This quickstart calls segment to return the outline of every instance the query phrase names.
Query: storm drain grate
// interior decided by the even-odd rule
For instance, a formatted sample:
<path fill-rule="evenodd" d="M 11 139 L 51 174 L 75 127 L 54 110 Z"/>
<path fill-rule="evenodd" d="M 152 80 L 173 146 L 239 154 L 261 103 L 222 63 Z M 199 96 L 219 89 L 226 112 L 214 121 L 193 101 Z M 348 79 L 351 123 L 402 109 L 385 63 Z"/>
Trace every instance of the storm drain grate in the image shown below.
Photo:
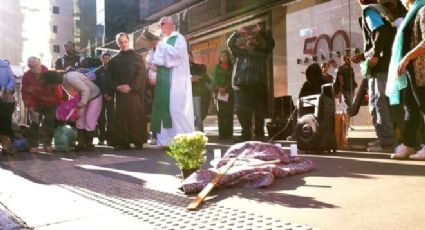
<path fill-rule="evenodd" d="M 190 200 L 183 196 L 179 197 L 174 194 L 170 197 L 164 196 L 158 200 L 158 193 L 155 199 L 149 199 L 150 193 L 145 199 L 132 200 L 108 196 L 85 189 L 66 185 L 61 185 L 66 189 L 86 198 L 92 200 L 109 207 L 118 210 L 124 214 L 131 216 L 138 219 L 144 223 L 148 223 L 153 229 L 168 230 L 176 229 L 211 230 L 209 229 L 231 230 L 235 229 L 240 230 L 269 230 L 279 229 L 310 230 L 317 229 L 304 225 L 298 225 L 282 220 L 224 206 L 207 203 L 208 208 L 202 209 L 195 212 L 190 212 L 185 209 Z"/>

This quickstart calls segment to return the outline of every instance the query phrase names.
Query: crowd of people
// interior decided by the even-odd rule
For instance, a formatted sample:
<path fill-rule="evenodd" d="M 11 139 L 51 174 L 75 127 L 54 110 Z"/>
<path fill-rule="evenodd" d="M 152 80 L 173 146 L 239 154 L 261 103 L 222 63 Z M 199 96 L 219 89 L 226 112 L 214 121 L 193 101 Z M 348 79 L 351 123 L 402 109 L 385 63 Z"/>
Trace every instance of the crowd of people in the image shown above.
<path fill-rule="evenodd" d="M 275 44 L 271 32 L 261 24 L 241 27 L 231 34 L 227 42 L 228 49 L 220 52 L 218 63 L 214 67 L 212 77 L 208 76 L 206 66 L 195 62 L 183 35 L 176 31 L 173 18 L 165 17 L 160 20 L 161 38 L 145 31 L 142 37 L 148 42 L 149 50 L 146 60 L 129 47 L 129 35 L 120 32 L 115 38 L 120 51 L 115 57 L 105 52 L 100 58 L 102 65 L 94 71 L 94 79 L 89 76 L 91 72 L 83 69 L 88 67 L 88 63 L 76 53 L 74 43 L 68 41 L 64 46 L 66 54 L 55 62 L 55 70 L 48 70 L 37 57 L 29 57 L 27 70 L 22 78 L 21 94 L 30 118 L 30 130 L 28 138 L 30 152 L 38 152 L 40 143 L 46 152 L 51 152 L 53 133 L 58 124 L 56 110 L 67 100 L 77 97 L 78 119 L 69 122 L 77 129 L 78 136 L 76 151 L 93 151 L 93 136 L 98 135 L 100 145 L 106 143 L 117 149 L 142 149 L 149 137 L 148 130 L 152 133 L 151 143 L 166 147 L 175 135 L 199 130 L 203 131 L 203 120 L 207 117 L 213 94 L 217 102 L 219 134 L 220 139 L 233 139 L 233 115 L 235 111 L 242 128 L 242 135 L 235 141 L 244 141 L 264 138 L 264 120 L 267 115 L 267 72 L 268 60 Z M 425 0 L 400 0 L 407 11 L 403 12 L 397 0 L 358 0 L 362 10 L 360 24 L 364 37 L 364 53 L 342 55 L 340 67 L 334 60 L 321 64 L 315 63 L 309 66 L 306 71 L 307 80 L 301 89 L 299 97 L 320 93 L 321 84 L 333 83 L 337 99 L 345 104 L 347 114 L 352 108 L 354 93 L 357 86 L 352 65 L 359 64 L 362 74 L 368 80 L 369 110 L 379 140 L 368 143 L 370 151 L 394 151 L 392 157 L 398 159 L 408 158 L 425 160 L 425 147 L 417 142 L 417 128 L 424 111 L 425 95 L 424 91 L 425 29 Z M 5 155 L 14 152 L 10 147 L 11 121 L 14 105 L 13 95 L 15 88 L 15 80 L 7 62 L 0 60 L 0 85 L 1 89 L 0 106 L 0 139 Z M 404 121 L 395 120 L 393 109 L 403 107 Z M 398 30 L 395 25 L 395 18 L 406 15 Z M 401 137 L 397 140 L 394 130 L 396 124 L 401 131 Z M 151 100 L 146 99 L 147 88 L 151 90 Z M 330 73 L 329 68 L 335 68 L 335 73 Z"/>
<path fill-rule="evenodd" d="M 352 63 L 360 64 L 361 73 L 368 82 L 369 109 L 378 140 L 368 143 L 368 151 L 375 152 L 392 152 L 391 157 L 395 159 L 409 159 L 425 160 L 425 148 L 423 137 L 419 137 L 417 132 L 423 121 L 425 95 L 423 91 L 424 80 L 423 73 L 425 53 L 423 33 L 425 35 L 425 7 L 425 0 L 403 0 L 399 2 L 395 0 L 358 0 L 362 10 L 360 25 L 363 31 L 364 43 L 364 53 L 357 53 L 352 56 L 347 54 L 342 57 L 342 65 L 336 68 L 335 77 L 328 73 L 328 67 L 336 62 L 323 63 L 321 66 L 316 63 L 310 65 L 306 71 L 306 80 L 300 92 L 299 97 L 315 94 L 319 94 L 321 85 L 328 83 L 333 83 L 337 99 L 345 103 L 347 114 L 352 109 L 354 92 L 356 85 Z M 404 16 L 403 21 L 399 27 L 396 26 L 396 19 Z M 396 128 L 402 133 L 398 139 L 395 133 Z M 407 11 L 407 15 L 399 4 L 401 3 Z"/>

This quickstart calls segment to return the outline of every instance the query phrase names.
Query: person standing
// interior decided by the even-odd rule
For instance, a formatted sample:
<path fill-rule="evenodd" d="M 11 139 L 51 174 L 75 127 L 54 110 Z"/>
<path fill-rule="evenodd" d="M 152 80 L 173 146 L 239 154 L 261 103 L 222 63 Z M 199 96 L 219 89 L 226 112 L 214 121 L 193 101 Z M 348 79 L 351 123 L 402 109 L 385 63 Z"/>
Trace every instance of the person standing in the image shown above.
<path fill-rule="evenodd" d="M 210 83 L 210 79 L 206 72 L 206 66 L 204 65 L 195 63 L 193 58 L 193 54 L 190 52 L 188 53 L 189 57 L 192 86 L 192 92 L 194 107 L 195 123 L 196 129 L 203 132 L 203 120 L 207 117 L 209 109 L 210 102 L 211 96 L 211 92 L 209 88 Z"/>
<path fill-rule="evenodd" d="M 129 149 L 131 143 L 134 144 L 136 149 L 142 149 L 147 139 L 147 123 L 144 103 L 145 77 L 146 72 L 143 58 L 129 47 L 129 36 L 122 32 L 116 35 L 116 41 L 120 49 L 119 54 L 113 57 L 109 63 L 108 70 L 109 78 L 107 85 L 109 85 L 107 95 L 116 95 L 116 104 L 114 116 L 113 135 L 113 142 L 115 149 Z"/>
<path fill-rule="evenodd" d="M 384 6 L 380 4 L 372 4 L 377 2 L 374 0 L 359 0 L 359 3 L 362 8 L 361 27 L 363 28 L 364 46 L 364 54 L 356 54 L 351 58 L 354 63 L 364 62 L 360 65 L 363 73 L 368 79 L 369 109 L 371 114 L 372 120 L 378 139 L 377 141 L 369 143 L 368 151 L 375 152 L 386 152 L 393 151 L 396 144 L 392 121 L 390 114 L 390 108 L 388 98 L 385 94 L 385 89 L 388 76 L 388 68 L 391 56 L 391 45 L 396 33 L 396 28 L 393 22 L 393 17 L 388 12 Z"/>
<path fill-rule="evenodd" d="M 98 145 L 103 145 L 106 139 L 108 145 L 112 145 L 112 140 L 111 136 L 112 134 L 112 130 L 114 107 L 114 94 L 110 95 L 106 92 L 112 92 L 108 88 L 107 82 L 109 77 L 107 72 L 108 64 L 112 56 L 108 53 L 104 53 L 101 57 L 102 66 L 95 70 L 96 80 L 100 86 L 100 90 L 102 95 L 102 109 L 98 121 L 97 129 L 99 141 Z"/>
<path fill-rule="evenodd" d="M 338 88 L 337 93 L 338 91 L 339 97 L 343 96 L 343 101 L 346 107 L 345 110 L 347 112 L 351 111 L 352 101 L 354 94 L 355 89 L 357 86 L 355 79 L 354 71 L 351 65 L 351 61 L 349 56 L 348 55 L 344 55 L 342 59 L 343 59 L 343 64 L 337 68 L 336 73 L 337 71 L 335 83 L 336 81 Z"/>
<path fill-rule="evenodd" d="M 11 142 L 10 138 L 12 135 L 12 117 L 14 110 L 15 106 L 15 102 L 13 94 L 15 91 L 15 79 L 8 62 L 0 59 L 0 143 L 2 146 L 2 154 L 6 155 L 10 155 L 14 153 L 14 152 L 11 146 Z"/>
<path fill-rule="evenodd" d="M 214 82 L 216 90 L 216 96 L 218 103 L 218 123 L 219 139 L 227 139 L 232 138 L 233 134 L 233 102 L 234 104 L 232 85 L 232 78 L 233 64 L 230 59 L 229 52 L 225 50 L 220 52 L 220 56 L 219 63 L 215 66 L 214 73 Z"/>
<path fill-rule="evenodd" d="M 423 140 L 420 147 L 417 142 L 417 132 L 420 122 L 424 118 L 425 106 L 425 40 L 423 35 L 425 34 L 425 0 L 402 0 L 401 2 L 408 11 L 407 14 L 398 31 L 393 44 L 392 54 L 389 72 L 389 79 L 386 92 L 390 98 L 390 102 L 396 104 L 401 102 L 400 96 L 403 95 L 404 101 L 404 110 L 405 114 L 404 127 L 401 135 L 402 139 L 401 143 L 395 150 L 391 157 L 394 159 L 404 159 L 425 160 L 425 147 Z"/>
<path fill-rule="evenodd" d="M 65 51 L 64 56 L 60 58 L 57 59 L 55 63 L 55 69 L 58 70 L 65 70 L 69 67 L 76 69 L 80 67 L 80 63 L 82 62 L 82 58 L 77 54 L 75 45 L 76 44 L 71 41 L 67 41 L 63 46 Z"/>
<path fill-rule="evenodd" d="M 275 44 L 270 31 L 266 30 L 258 24 L 255 29 L 249 33 L 245 27 L 242 27 L 237 31 L 232 34 L 228 40 L 227 45 L 230 51 L 238 60 L 235 76 L 235 85 L 240 88 L 238 95 L 237 114 L 242 127 L 242 132 L 241 141 L 252 140 L 252 134 L 251 132 L 253 116 L 255 120 L 254 134 L 256 138 L 264 138 L 264 120 L 267 113 L 267 58 L 273 49 Z M 237 40 L 246 35 L 246 43 L 243 49 L 237 44 Z"/>
<path fill-rule="evenodd" d="M 165 17 L 160 20 L 161 32 L 164 37 L 157 45 L 153 58 L 153 62 L 157 67 L 157 77 L 155 89 L 155 93 L 152 111 L 152 117 L 151 130 L 157 133 L 158 146 L 168 146 L 172 138 L 178 134 L 186 133 L 190 133 L 194 131 L 194 114 L 193 107 L 191 79 L 187 47 L 187 43 L 185 39 L 179 32 L 175 31 L 175 25 L 171 17 Z"/>
<path fill-rule="evenodd" d="M 41 74 L 47 71 L 47 68 L 41 64 L 39 58 L 35 57 L 30 57 L 28 60 L 28 66 L 30 69 L 23 74 L 22 81 L 21 92 L 23 101 L 27 109 L 30 116 L 30 139 L 29 137 L 30 152 L 34 153 L 38 152 L 39 139 L 43 145 L 46 152 L 52 152 L 51 144 L 53 136 L 56 120 L 55 116 L 57 107 L 62 101 L 62 90 L 60 86 L 53 86 L 44 84 Z"/>
<path fill-rule="evenodd" d="M 329 69 L 330 65 L 326 62 L 324 63 L 322 63 L 321 68 L 322 72 L 322 76 L 321 80 L 322 84 L 326 84 L 335 82 L 334 81 L 334 79 L 333 75 L 329 74 Z"/>
<path fill-rule="evenodd" d="M 148 67 L 148 81 L 146 97 L 146 106 L 145 106 L 147 113 L 150 117 L 150 122 L 152 119 L 152 108 L 153 100 L 155 93 L 155 89 L 157 74 L 157 69 L 156 65 L 152 63 L 153 61 L 153 56 L 157 45 L 160 39 L 160 38 L 155 35 L 151 33 L 146 29 L 147 30 L 144 30 L 142 34 L 142 38 L 146 40 L 149 49 L 148 54 L 146 57 L 146 63 Z M 157 145 L 157 136 L 156 132 L 152 131 L 151 130 L 152 135 L 151 136 L 150 144 L 153 145 Z"/>

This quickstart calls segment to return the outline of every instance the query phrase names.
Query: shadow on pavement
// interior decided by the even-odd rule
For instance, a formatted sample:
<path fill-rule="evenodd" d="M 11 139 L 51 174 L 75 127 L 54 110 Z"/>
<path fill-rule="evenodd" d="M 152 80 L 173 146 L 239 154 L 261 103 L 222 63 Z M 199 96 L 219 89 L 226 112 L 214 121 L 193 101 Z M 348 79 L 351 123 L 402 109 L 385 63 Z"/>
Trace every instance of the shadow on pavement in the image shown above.
<path fill-rule="evenodd" d="M 56 153 L 49 155 L 24 153 L 11 157 L 0 156 L 0 166 L 12 171 L 16 174 L 37 183 L 63 185 L 86 189 L 85 193 L 100 194 L 124 199 L 141 200 L 151 200 L 164 203 L 164 204 L 183 208 L 189 203 L 192 197 L 183 196 L 177 192 L 178 179 L 174 176 L 180 173 L 172 159 L 165 154 L 163 150 L 146 148 L 142 151 L 114 151 L 110 149 L 101 149 L 95 152 L 73 153 Z M 340 208 L 334 205 L 322 202 L 312 197 L 292 195 L 283 192 L 294 190 L 302 186 L 315 186 L 306 184 L 303 178 L 310 177 L 346 177 L 364 179 L 373 179 L 374 175 L 425 176 L 425 166 L 395 161 L 384 161 L 379 159 L 387 159 L 389 155 L 348 152 L 340 152 L 336 154 L 320 155 L 303 155 L 316 163 L 316 170 L 310 173 L 279 179 L 269 188 L 252 189 L 244 188 L 230 188 L 220 189 L 212 192 L 218 196 L 207 202 L 205 207 L 222 200 L 235 196 L 251 200 L 290 207 L 305 208 Z M 228 146 L 208 146 L 208 158 L 204 167 L 208 167 L 213 154 L 212 148 L 221 148 L 223 155 Z M 162 190 L 149 187 L 150 183 L 161 184 L 169 189 Z M 327 190 L 330 186 L 326 185 L 316 185 Z"/>
<path fill-rule="evenodd" d="M 271 187 L 265 188 L 225 188 L 216 190 L 212 193 L 216 195 L 210 202 L 217 202 L 228 198 L 234 196 L 263 203 L 267 203 L 273 205 L 278 205 L 287 207 L 300 208 L 311 208 L 315 209 L 332 208 L 340 208 L 332 204 L 327 203 L 319 201 L 312 197 L 301 196 L 289 194 L 285 193 L 285 191 L 294 190 L 301 186 L 305 186 L 305 180 L 302 178 L 310 174 L 301 174 L 299 175 L 285 178 L 281 179 L 277 179 Z M 204 208 L 208 207 L 208 203 L 201 207 Z"/>
<path fill-rule="evenodd" d="M 390 160 L 386 161 L 378 161 L 371 158 L 365 157 L 365 154 L 361 154 L 349 153 L 350 154 L 336 155 L 333 158 L 319 155 L 305 155 L 305 157 L 312 160 L 316 166 L 316 170 L 310 173 L 309 176 L 330 177 L 347 177 L 368 179 L 372 179 L 376 175 L 386 175 L 409 176 L 425 176 L 425 166 L 418 164 L 409 164 L 409 161 L 395 161 Z M 388 155 L 385 159 L 389 159 Z M 343 158 L 345 157 L 351 157 L 349 158 Z"/>

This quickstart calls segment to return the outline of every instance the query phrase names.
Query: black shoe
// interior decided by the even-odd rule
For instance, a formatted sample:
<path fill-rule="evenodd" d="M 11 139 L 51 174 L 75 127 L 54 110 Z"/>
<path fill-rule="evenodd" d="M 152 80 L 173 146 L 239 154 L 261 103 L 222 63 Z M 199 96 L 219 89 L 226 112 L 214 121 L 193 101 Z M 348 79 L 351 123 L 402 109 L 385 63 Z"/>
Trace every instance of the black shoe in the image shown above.
<path fill-rule="evenodd" d="M 247 141 L 250 141 L 251 139 L 252 138 L 242 137 L 237 137 L 233 142 L 235 143 L 239 143 Z"/>
<path fill-rule="evenodd" d="M 118 145 L 114 146 L 114 149 L 117 150 L 130 150 L 131 148 L 131 146 L 129 145 Z"/>
<path fill-rule="evenodd" d="M 81 152 L 86 150 L 86 148 L 85 144 L 81 143 L 78 143 L 75 148 L 74 150 L 77 152 Z"/>
<path fill-rule="evenodd" d="M 217 139 L 222 140 L 231 140 L 232 138 L 232 136 L 219 136 L 219 138 Z"/>
<path fill-rule="evenodd" d="M 134 149 L 137 150 L 143 150 L 143 144 L 139 145 L 141 144 L 136 144 L 138 145 L 135 145 Z"/>
<path fill-rule="evenodd" d="M 86 144 L 85 149 L 87 151 L 94 151 L 95 150 L 95 146 L 92 144 Z"/>
<path fill-rule="evenodd" d="M 1 153 L 6 156 L 10 156 L 15 155 L 15 151 L 13 150 L 7 150 L 3 149 Z"/>

